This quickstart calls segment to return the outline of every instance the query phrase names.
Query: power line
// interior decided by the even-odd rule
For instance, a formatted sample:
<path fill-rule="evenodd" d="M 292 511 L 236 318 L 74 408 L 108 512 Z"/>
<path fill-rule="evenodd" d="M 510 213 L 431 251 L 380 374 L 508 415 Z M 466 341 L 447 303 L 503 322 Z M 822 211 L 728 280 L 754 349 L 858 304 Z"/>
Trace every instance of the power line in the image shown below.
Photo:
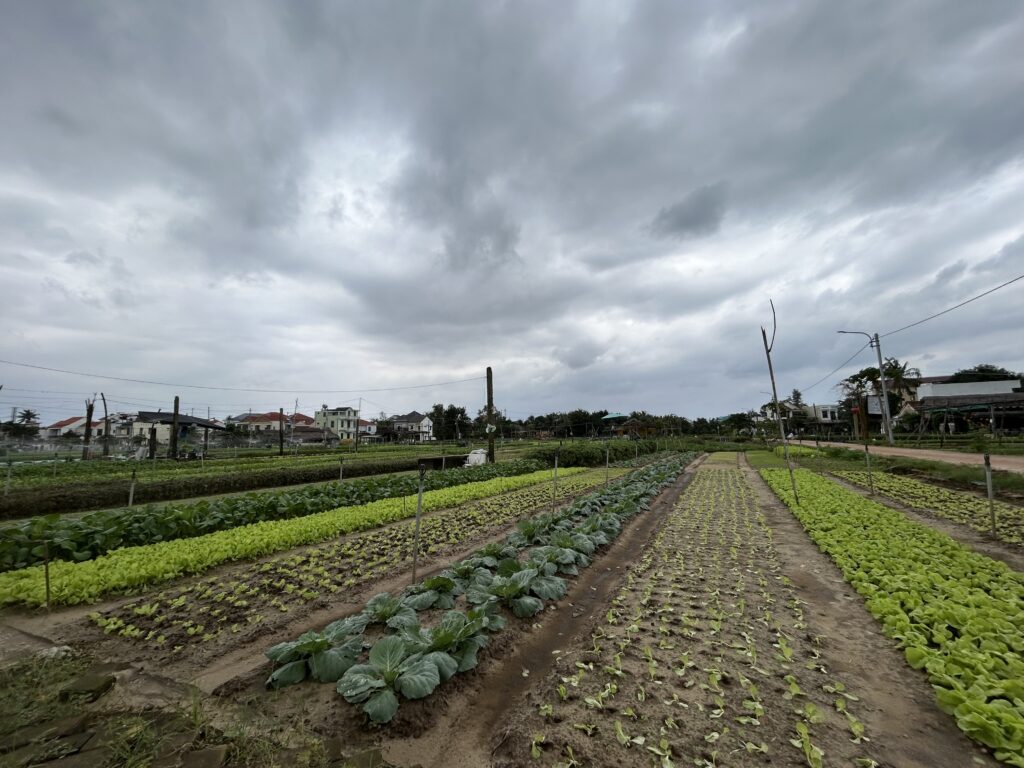
<path fill-rule="evenodd" d="M 414 385 L 340 390 L 296 390 L 274 389 L 237 388 L 162 382 L 72 371 L 0 359 L 0 363 L 19 367 L 91 378 L 170 387 L 207 390 L 241 392 L 287 394 L 350 394 L 364 392 L 385 392 L 428 388 L 484 380 L 484 376 L 448 381 Z"/>
<path fill-rule="evenodd" d="M 889 332 L 880 335 L 883 338 L 895 334 L 919 325 L 955 310 L 1011 284 L 1017 281 L 1024 279 L 1024 273 L 993 288 L 937 313 L 910 324 Z"/>
<path fill-rule="evenodd" d="M 802 389 L 801 392 L 808 392 L 822 383 L 834 374 L 841 370 L 853 360 L 862 352 L 871 345 L 870 341 L 860 348 L 849 358 L 841 364 L 820 379 L 810 386 Z"/>
<path fill-rule="evenodd" d="M 1024 273 L 982 293 L 968 299 L 956 305 L 897 329 L 880 335 L 881 339 L 917 326 L 964 306 L 1024 278 Z M 805 392 L 812 390 L 834 374 L 841 370 L 860 354 L 863 350 L 871 345 L 870 340 L 849 358 L 813 384 L 801 390 Z"/>

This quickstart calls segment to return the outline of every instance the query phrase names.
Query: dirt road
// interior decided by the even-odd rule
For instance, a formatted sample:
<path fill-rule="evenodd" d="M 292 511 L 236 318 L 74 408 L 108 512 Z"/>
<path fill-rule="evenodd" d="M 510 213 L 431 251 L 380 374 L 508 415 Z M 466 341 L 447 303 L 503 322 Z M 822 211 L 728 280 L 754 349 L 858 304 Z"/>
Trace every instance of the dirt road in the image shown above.
<path fill-rule="evenodd" d="M 981 454 L 950 451 L 880 446 L 872 445 L 868 448 L 872 454 L 901 457 L 930 461 L 936 461 L 961 465 L 971 465 L 978 466 L 982 465 Z M 991 462 L 993 469 L 1020 473 L 1024 473 L 1024 456 L 992 455 Z M 821 442 L 821 446 L 845 448 L 853 450 L 862 450 L 863 446 L 852 443 L 843 443 Z M 792 441 L 798 444 L 811 447 L 815 445 L 814 441 Z"/>

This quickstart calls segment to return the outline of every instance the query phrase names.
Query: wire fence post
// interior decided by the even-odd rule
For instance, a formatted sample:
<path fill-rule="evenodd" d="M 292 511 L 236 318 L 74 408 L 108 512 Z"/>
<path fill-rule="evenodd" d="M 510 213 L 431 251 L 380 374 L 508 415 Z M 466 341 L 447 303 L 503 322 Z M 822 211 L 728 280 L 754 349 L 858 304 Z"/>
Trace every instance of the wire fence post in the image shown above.
<path fill-rule="evenodd" d="M 340 459 L 339 462 L 339 482 L 343 482 L 343 471 L 344 459 Z"/>
<path fill-rule="evenodd" d="M 874 495 L 875 493 L 869 447 L 867 442 L 865 442 L 864 449 L 869 484 L 870 494 Z"/>
<path fill-rule="evenodd" d="M 54 452 L 53 473 L 53 477 L 56 477 L 57 473 L 58 461 L 58 456 L 59 456 L 58 452 Z"/>
<path fill-rule="evenodd" d="M 994 538 L 996 535 L 996 516 L 994 504 L 994 495 L 990 455 L 987 449 L 984 454 L 984 464 L 985 468 L 987 492 L 989 504 L 990 520 L 991 532 Z"/>
<path fill-rule="evenodd" d="M 558 465 L 560 449 L 556 449 L 555 453 L 553 477 L 552 496 L 552 511 L 554 511 L 556 503 L 557 491 Z"/>
<path fill-rule="evenodd" d="M 8 495 L 10 491 L 13 464 L 12 460 L 8 457 L 7 464 L 7 469 L 5 485 L 4 496 Z"/>
<path fill-rule="evenodd" d="M 136 475 L 137 469 L 133 467 L 129 492 L 128 505 L 130 509 L 133 505 L 136 482 Z"/>
<path fill-rule="evenodd" d="M 420 521 L 421 521 L 424 486 L 425 466 L 420 463 L 419 472 L 419 479 L 417 505 L 414 536 L 413 553 L 412 579 L 411 583 L 415 585 L 417 572 L 420 537 Z"/>
<path fill-rule="evenodd" d="M 606 441 L 606 451 L 605 482 L 606 487 L 609 482 L 610 453 L 610 447 Z"/>

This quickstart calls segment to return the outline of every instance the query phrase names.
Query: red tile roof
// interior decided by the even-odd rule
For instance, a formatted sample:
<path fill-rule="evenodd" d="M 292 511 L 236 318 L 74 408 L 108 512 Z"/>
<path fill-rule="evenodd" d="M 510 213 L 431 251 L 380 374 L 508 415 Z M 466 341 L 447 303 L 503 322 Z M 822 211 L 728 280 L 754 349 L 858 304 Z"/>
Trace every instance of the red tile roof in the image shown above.
<path fill-rule="evenodd" d="M 83 421 L 85 417 L 72 417 L 59 421 L 45 428 L 48 429 L 52 429 L 61 428 L 72 424 L 78 421 Z"/>

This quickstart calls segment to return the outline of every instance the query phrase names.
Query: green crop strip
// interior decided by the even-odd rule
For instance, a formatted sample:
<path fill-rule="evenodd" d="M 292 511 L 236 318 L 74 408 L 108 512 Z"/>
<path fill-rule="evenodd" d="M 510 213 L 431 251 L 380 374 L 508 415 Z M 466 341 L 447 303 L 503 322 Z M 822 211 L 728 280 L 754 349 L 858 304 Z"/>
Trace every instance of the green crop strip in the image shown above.
<path fill-rule="evenodd" d="M 807 470 L 796 471 L 801 506 L 794 505 L 786 471 L 762 470 L 762 475 L 778 496 L 785 502 L 821 549 L 828 554 L 866 601 L 866 605 L 889 636 L 897 640 L 911 666 L 927 672 L 942 710 L 953 714 L 959 727 L 972 738 L 994 750 L 997 759 L 1024 768 L 1024 575 L 972 551 L 931 528 L 908 520 L 903 514 L 861 496 Z"/>
<path fill-rule="evenodd" d="M 198 537 L 116 550 L 96 559 L 79 563 L 57 562 L 50 565 L 51 604 L 70 605 L 91 602 L 110 592 L 133 590 L 188 574 L 197 574 L 223 563 L 254 558 L 308 544 L 315 544 L 346 533 L 367 529 L 405 518 L 415 512 L 416 500 L 403 497 L 380 500 L 356 507 L 346 507 L 289 520 L 256 523 Z M 552 473 L 546 470 L 509 478 L 501 478 L 424 493 L 423 508 L 425 512 L 455 506 L 503 492 L 551 480 Z M 0 605 L 21 604 L 36 606 L 46 604 L 43 566 L 35 566 L 0 575 Z M 568 476 L 585 470 L 570 468 L 559 473 Z"/>
<path fill-rule="evenodd" d="M 872 476 L 875 490 L 897 502 L 921 511 L 932 512 L 940 517 L 960 523 L 982 532 L 991 532 L 989 500 L 964 492 L 950 490 L 902 476 L 875 472 Z M 1024 543 L 1024 508 L 1000 502 L 994 502 L 996 517 L 996 537 L 1003 542 L 1018 545 Z M 870 486 L 867 473 L 863 471 L 837 471 L 835 475 L 865 488 Z"/>
<path fill-rule="evenodd" d="M 107 632 L 173 652 L 191 646 L 203 646 L 218 638 L 233 644 L 254 632 L 261 632 L 290 613 L 325 597 L 340 596 L 410 565 L 414 547 L 414 522 L 406 521 L 381 529 L 359 533 L 344 539 L 283 554 L 251 564 L 229 576 L 213 576 L 176 588 L 166 589 L 91 618 Z M 553 491 L 549 484 L 526 487 L 440 511 L 421 520 L 420 557 L 434 556 L 508 525 L 520 517 L 550 506 Z M 604 470 L 581 472 L 559 480 L 558 498 L 561 502 L 604 482 Z M 612 470 L 612 479 L 622 476 L 626 470 Z"/>
<path fill-rule="evenodd" d="M 356 506 L 386 498 L 401 497 L 416 493 L 418 480 L 414 475 L 389 476 L 384 475 L 323 484 L 294 490 L 257 492 L 217 499 L 94 513 L 77 517 L 42 517 L 0 528 L 0 571 L 14 570 L 43 562 L 46 541 L 50 559 L 83 562 L 119 548 L 199 536 L 257 522 L 295 518 L 343 507 Z M 428 491 L 502 477 L 520 475 L 541 470 L 541 465 L 534 461 L 514 461 L 426 473 L 424 488 Z"/>

